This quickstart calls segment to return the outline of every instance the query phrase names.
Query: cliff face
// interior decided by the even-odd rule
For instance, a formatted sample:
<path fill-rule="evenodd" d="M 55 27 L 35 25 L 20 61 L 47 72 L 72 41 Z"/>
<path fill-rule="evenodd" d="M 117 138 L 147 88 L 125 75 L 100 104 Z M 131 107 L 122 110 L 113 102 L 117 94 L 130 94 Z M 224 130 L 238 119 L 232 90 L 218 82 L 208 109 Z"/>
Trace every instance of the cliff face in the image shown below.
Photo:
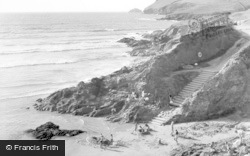
<path fill-rule="evenodd" d="M 248 113 L 250 100 L 249 94 L 250 92 L 250 46 L 240 52 L 239 55 L 236 55 L 229 60 L 223 69 L 199 90 L 195 93 L 190 98 L 186 100 L 182 108 L 178 108 L 173 113 L 169 115 L 169 121 L 165 123 L 168 124 L 172 121 L 179 122 L 184 122 L 204 120 L 215 118 L 235 112 L 240 110 L 243 114 Z"/>
<path fill-rule="evenodd" d="M 229 0 L 231 1 L 225 0 L 157 0 L 155 3 L 146 8 L 145 7 L 144 13 L 149 14 L 159 14 L 168 15 L 168 18 L 175 19 L 186 19 L 194 16 L 201 15 L 209 15 L 219 13 L 230 12 L 234 12 L 241 11 L 249 9 L 250 5 L 250 1 L 242 0 Z"/>
<path fill-rule="evenodd" d="M 236 31 L 232 31 L 209 38 L 199 35 L 195 38 L 191 38 L 187 35 L 180 36 L 181 28 L 178 26 L 174 26 L 164 31 L 158 31 L 151 34 L 146 34 L 147 42 L 142 41 L 130 40 L 128 45 L 134 45 L 135 49 L 145 44 L 150 46 L 143 49 L 133 55 L 149 56 L 147 60 L 131 67 L 125 67 L 107 76 L 92 79 L 89 83 L 80 82 L 76 87 L 68 88 L 58 91 L 43 99 L 38 99 L 35 108 L 41 111 L 56 111 L 60 113 L 68 113 L 78 115 L 98 117 L 103 116 L 107 117 L 113 121 L 123 121 L 127 122 L 136 121 L 149 121 L 163 109 L 170 109 L 169 102 L 169 95 L 176 95 L 193 79 L 199 75 L 196 71 L 182 71 L 183 67 L 187 65 L 192 65 L 196 63 L 201 64 L 224 53 L 228 49 L 240 38 L 240 34 Z M 203 57 L 198 57 L 199 52 L 203 53 Z M 159 49 L 160 46 L 160 52 L 154 49 Z"/>

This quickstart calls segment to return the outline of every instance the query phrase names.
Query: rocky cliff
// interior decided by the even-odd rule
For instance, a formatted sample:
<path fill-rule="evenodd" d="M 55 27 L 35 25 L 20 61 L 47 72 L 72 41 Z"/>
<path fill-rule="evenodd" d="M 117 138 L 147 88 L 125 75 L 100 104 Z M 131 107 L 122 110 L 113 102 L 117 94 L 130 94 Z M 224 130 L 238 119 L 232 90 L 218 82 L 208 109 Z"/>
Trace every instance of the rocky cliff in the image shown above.
<path fill-rule="evenodd" d="M 169 115 L 169 120 L 164 124 L 168 124 L 172 121 L 179 122 L 183 122 L 205 120 L 215 118 L 225 115 L 230 114 L 236 111 L 240 111 L 242 114 L 246 114 L 249 109 L 250 97 L 249 98 L 250 88 L 250 45 L 248 47 L 238 53 L 239 54 L 234 55 L 220 71 L 218 74 L 217 74 L 207 83 L 199 90 L 192 95 L 192 97 L 188 98 L 184 103 L 183 107 L 177 109 Z"/>
<path fill-rule="evenodd" d="M 164 31 L 157 31 L 151 34 L 144 34 L 145 39 L 138 41 L 134 39 L 123 39 L 122 41 L 126 43 L 130 46 L 133 46 L 136 52 L 130 54 L 134 56 L 141 55 L 149 58 L 145 61 L 130 67 L 125 67 L 118 71 L 106 76 L 98 78 L 94 78 L 89 82 L 80 82 L 77 86 L 61 90 L 54 93 L 44 99 L 38 99 L 35 105 L 36 110 L 45 111 L 55 111 L 61 113 L 71 113 L 69 114 L 97 117 L 106 117 L 112 121 L 122 121 L 126 122 L 137 121 L 149 121 L 161 111 L 171 109 L 169 105 L 169 95 L 177 95 L 183 88 L 187 84 L 198 75 L 198 71 L 184 70 L 186 66 L 194 66 L 194 64 L 200 64 L 195 68 L 201 68 L 207 66 L 206 62 L 222 55 L 241 37 L 241 34 L 233 29 L 225 33 L 215 34 L 211 36 L 205 36 L 201 33 L 195 37 L 187 35 L 180 35 L 182 30 L 180 26 L 173 26 Z M 192 107 L 183 107 L 187 112 Z M 202 58 L 197 54 L 202 51 Z M 217 32 L 221 27 L 212 30 Z M 137 47 L 143 47 L 138 50 Z M 223 96 L 224 99 L 228 98 Z"/>
<path fill-rule="evenodd" d="M 156 2 L 149 6 L 150 7 L 145 8 L 144 13 L 149 14 L 160 14 L 167 15 L 167 19 L 175 19 L 179 20 L 182 19 L 186 19 L 202 15 L 208 15 L 227 12 L 234 12 L 243 11 L 249 9 L 250 5 L 250 1 L 242 0 L 157 0 Z"/>

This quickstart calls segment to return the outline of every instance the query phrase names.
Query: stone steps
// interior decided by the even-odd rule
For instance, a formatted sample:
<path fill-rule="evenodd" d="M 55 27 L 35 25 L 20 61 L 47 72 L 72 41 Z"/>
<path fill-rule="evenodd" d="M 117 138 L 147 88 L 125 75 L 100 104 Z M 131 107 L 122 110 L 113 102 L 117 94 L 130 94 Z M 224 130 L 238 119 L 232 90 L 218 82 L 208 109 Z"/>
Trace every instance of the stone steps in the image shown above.
<path fill-rule="evenodd" d="M 183 90 L 177 96 L 173 97 L 173 103 L 169 104 L 172 106 L 176 107 L 180 107 L 185 100 L 185 99 L 189 97 L 196 91 L 201 88 L 204 84 L 205 83 L 213 76 L 218 72 L 212 71 L 206 70 L 208 71 L 202 71 L 199 76 L 196 77 L 196 78 L 183 88 Z M 164 122 L 168 120 L 164 117 L 155 117 L 151 122 L 151 124 L 158 125 L 160 125 L 164 123 Z"/>
<path fill-rule="evenodd" d="M 174 99 L 173 102 L 176 103 L 180 103 L 185 100 L 185 98 L 183 99 Z"/>
<path fill-rule="evenodd" d="M 213 76 L 226 64 L 226 62 L 216 67 L 212 70 L 205 70 L 201 71 L 200 75 L 197 77 L 191 82 L 186 86 L 183 89 L 177 96 L 173 97 L 173 104 L 170 105 L 177 107 L 182 105 L 186 98 L 190 97 L 193 93 L 199 89 Z M 155 125 L 160 125 L 165 122 L 168 121 L 167 112 L 165 112 L 166 116 L 158 117 L 154 118 L 151 123 Z M 242 50 L 238 50 L 238 51 L 239 52 L 235 53 L 226 59 L 233 59 L 237 58 Z M 245 47 L 250 46 L 249 42 Z M 164 114 L 164 111 L 163 113 L 160 114 Z M 240 48 L 243 49 L 245 48 Z"/>
<path fill-rule="evenodd" d="M 177 107 L 181 107 L 179 106 L 183 103 L 170 103 L 170 106 Z"/>
<path fill-rule="evenodd" d="M 198 86 L 202 84 L 203 83 L 197 84 L 191 84 L 193 83 L 190 84 L 185 87 L 184 88 L 184 89 L 189 90 L 196 89 L 197 87 Z"/>

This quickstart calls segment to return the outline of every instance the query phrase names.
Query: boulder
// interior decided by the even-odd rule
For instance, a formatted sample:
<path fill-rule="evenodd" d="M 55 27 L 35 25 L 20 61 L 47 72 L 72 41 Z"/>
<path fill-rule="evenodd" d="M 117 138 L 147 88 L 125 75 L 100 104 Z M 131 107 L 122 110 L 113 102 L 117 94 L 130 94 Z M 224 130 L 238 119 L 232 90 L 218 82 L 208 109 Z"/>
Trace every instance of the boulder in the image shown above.
<path fill-rule="evenodd" d="M 30 129 L 25 132 L 27 133 L 31 133 L 36 139 L 43 140 L 50 140 L 52 137 L 57 136 L 74 136 L 85 132 L 86 131 L 78 130 L 60 130 L 58 125 L 55 125 L 55 124 L 51 122 L 48 122 L 38 127 L 34 130 Z"/>

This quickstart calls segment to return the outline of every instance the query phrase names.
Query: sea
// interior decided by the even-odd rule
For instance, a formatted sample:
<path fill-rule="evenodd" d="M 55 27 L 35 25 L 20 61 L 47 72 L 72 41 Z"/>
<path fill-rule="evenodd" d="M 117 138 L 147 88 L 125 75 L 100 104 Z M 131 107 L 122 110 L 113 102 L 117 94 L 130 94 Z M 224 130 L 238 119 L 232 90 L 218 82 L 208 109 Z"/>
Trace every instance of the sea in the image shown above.
<path fill-rule="evenodd" d="M 48 94 L 59 89 L 75 85 L 81 81 L 86 81 L 92 78 L 110 73 L 128 64 L 133 59 L 125 52 L 131 50 L 125 46 L 127 45 L 116 42 L 120 39 L 127 36 L 136 36 L 153 30 L 164 29 L 168 28 L 169 22 L 163 21 L 157 21 L 155 15 L 132 14 L 126 13 L 24 13 L 20 14 L 14 13 L 9 14 L 0 14 L 0 99 L 20 98 L 21 97 Z"/>
<path fill-rule="evenodd" d="M 32 105 L 37 98 L 44 98 L 55 91 L 68 87 L 74 86 L 81 81 L 89 81 L 91 78 L 109 74 L 121 68 L 129 65 L 137 58 L 129 56 L 126 52 L 130 50 L 125 44 L 116 42 L 124 37 L 135 37 L 139 38 L 142 34 L 156 30 L 163 30 L 169 27 L 175 21 L 168 21 L 156 20 L 163 16 L 153 15 L 122 13 L 1 13 L 0 16 L 0 133 L 0 139 L 10 139 L 14 140 L 25 139 L 33 139 L 24 133 L 25 129 L 34 128 L 48 121 L 52 121 L 62 126 L 63 128 L 96 129 L 92 131 L 98 131 L 99 127 L 92 124 L 96 122 L 99 126 L 103 124 L 103 119 L 92 119 L 48 112 L 38 112 L 32 109 Z M 88 121 L 91 126 L 87 126 Z"/>

